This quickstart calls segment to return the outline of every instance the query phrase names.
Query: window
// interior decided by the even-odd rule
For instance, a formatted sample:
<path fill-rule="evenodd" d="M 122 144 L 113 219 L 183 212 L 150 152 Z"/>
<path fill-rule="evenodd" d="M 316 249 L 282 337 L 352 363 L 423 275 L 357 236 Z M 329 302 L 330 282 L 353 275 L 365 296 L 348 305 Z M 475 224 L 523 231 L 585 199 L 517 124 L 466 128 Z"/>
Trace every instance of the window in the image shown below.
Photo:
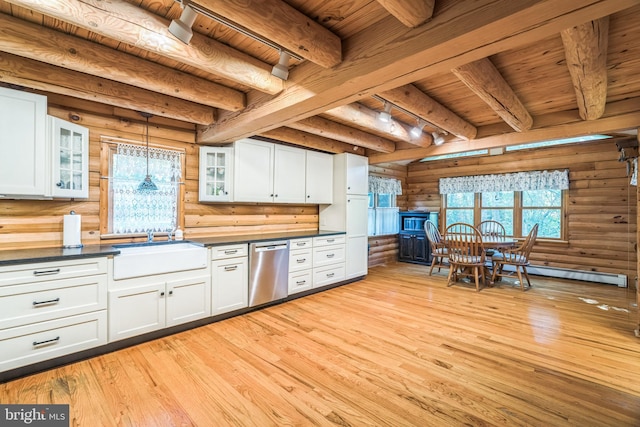
<path fill-rule="evenodd" d="M 370 236 L 379 235 L 394 234 L 398 233 L 398 213 L 399 209 L 396 206 L 396 198 L 397 194 L 401 194 L 401 185 L 398 180 L 373 176 L 369 176 L 369 199 L 368 222 L 368 233 Z"/>
<path fill-rule="evenodd" d="M 147 173 L 147 151 L 146 146 L 109 140 L 102 140 L 108 156 L 108 191 L 101 195 L 108 207 L 105 218 L 101 217 L 101 231 L 103 235 L 127 235 L 144 233 L 148 231 L 162 232 L 176 229 L 178 225 L 179 211 L 183 192 L 181 184 L 184 165 L 184 152 L 180 150 L 153 148 L 148 149 L 148 169 L 153 181 L 159 189 L 151 191 L 138 189 L 139 184 L 144 180 Z"/>
<path fill-rule="evenodd" d="M 568 189 L 568 171 L 560 171 L 548 172 L 524 172 L 516 174 L 495 175 L 453 178 L 444 178 L 440 180 L 441 192 L 445 195 L 444 202 L 445 226 L 458 222 L 476 224 L 482 221 L 491 219 L 501 222 L 505 227 L 507 234 L 516 237 L 523 237 L 527 235 L 535 223 L 539 224 L 538 236 L 551 239 L 560 239 L 564 237 L 563 222 L 564 202 L 563 191 Z M 497 188 L 502 191 L 490 191 Z"/>

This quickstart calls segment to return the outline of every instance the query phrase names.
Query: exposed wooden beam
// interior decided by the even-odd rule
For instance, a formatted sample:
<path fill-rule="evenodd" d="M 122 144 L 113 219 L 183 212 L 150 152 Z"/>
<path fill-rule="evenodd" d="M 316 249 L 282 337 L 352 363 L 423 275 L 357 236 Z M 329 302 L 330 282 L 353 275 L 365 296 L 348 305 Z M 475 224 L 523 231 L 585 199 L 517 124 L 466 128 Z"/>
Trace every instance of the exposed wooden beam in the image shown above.
<path fill-rule="evenodd" d="M 387 153 L 395 151 L 395 146 L 394 142 L 384 138 L 317 116 L 313 116 L 287 125 L 288 127 L 350 144 L 367 148 L 377 151 Z"/>
<path fill-rule="evenodd" d="M 343 62 L 332 69 L 324 69 L 309 62 L 304 62 L 292 69 L 284 91 L 276 97 L 256 93 L 248 95 L 248 108 L 242 113 L 221 113 L 215 125 L 198 128 L 198 141 L 211 143 L 232 141 L 260 133 L 390 89 L 445 72 L 469 62 L 537 40 L 557 34 L 577 20 L 584 21 L 601 17 L 637 5 L 635 0 L 609 0 L 605 1 L 579 0 L 557 3 L 551 8 L 547 3 L 527 0 L 480 0 L 473 2 L 452 2 L 425 24 L 415 29 L 406 29 L 392 16 L 373 26 L 355 34 L 344 41 Z"/>
<path fill-rule="evenodd" d="M 193 2 L 202 6 L 259 35 L 312 62 L 325 67 L 332 67 L 342 62 L 342 49 L 340 37 L 281 0 L 263 0 L 256 2 L 220 0 L 197 0 Z"/>
<path fill-rule="evenodd" d="M 294 144 L 331 153 L 342 153 L 347 152 L 361 155 L 365 155 L 365 150 L 362 146 L 353 145 L 316 135 L 286 127 L 281 127 L 263 133 L 259 135 L 270 139 Z"/>
<path fill-rule="evenodd" d="M 535 129 L 525 132 L 515 132 L 476 139 L 472 141 L 460 141 L 427 148 L 418 148 L 398 150 L 392 153 L 373 154 L 369 156 L 369 164 L 404 161 L 411 161 L 430 156 L 457 153 L 474 150 L 502 147 L 546 140 L 573 137 L 577 135 L 585 135 L 601 133 L 617 132 L 635 127 L 640 120 L 640 111 L 635 111 L 589 121 L 578 121 L 573 123 L 547 127 L 540 129 Z"/>
<path fill-rule="evenodd" d="M 476 127 L 466 121 L 430 97 L 415 86 L 410 84 L 377 94 L 381 97 L 413 113 L 436 126 L 463 139 L 469 140 L 475 138 L 477 131 Z"/>
<path fill-rule="evenodd" d="M 392 118 L 391 123 L 383 129 L 379 128 L 378 118 L 378 112 L 358 103 L 354 103 L 330 109 L 324 113 L 329 116 L 335 118 L 348 121 L 355 125 L 371 129 L 388 135 L 389 138 L 410 143 L 414 145 L 426 147 L 432 144 L 433 139 L 430 134 L 421 134 L 418 138 L 414 138 L 410 135 L 410 131 L 405 124 Z"/>
<path fill-rule="evenodd" d="M 432 17 L 435 4 L 435 0 L 378 0 L 378 3 L 385 8 L 388 12 L 394 16 L 407 27 L 414 28 L 422 24 Z"/>
<path fill-rule="evenodd" d="M 530 129 L 533 124 L 533 119 L 512 89 L 491 61 L 487 57 L 483 59 L 469 63 L 453 69 L 452 72 L 487 104 L 508 124 L 516 131 L 524 131 Z"/>
<path fill-rule="evenodd" d="M 155 115 L 203 125 L 212 123 L 215 119 L 215 113 L 213 108 L 128 85 L 62 68 L 6 53 L 0 52 L 0 81 L 55 93 L 66 95 L 119 107 L 148 112 Z"/>
<path fill-rule="evenodd" d="M 7 0 L 9 2 L 73 24 L 90 31 L 184 63 L 199 69 L 240 83 L 249 87 L 272 95 L 281 92 L 283 88 L 283 81 L 271 75 L 271 66 L 203 35 L 195 32 L 189 45 L 184 44 L 168 32 L 169 21 L 123 0 L 98 1 L 64 0 Z"/>
<path fill-rule="evenodd" d="M 239 111 L 245 107 L 246 101 L 244 93 L 186 73 L 76 37 L 11 17 L 0 13 L 0 51 L 6 52 L 73 70 L 113 80 L 126 82 L 131 85 L 183 99 L 231 111 Z"/>
<path fill-rule="evenodd" d="M 609 16 L 569 28 L 561 32 L 567 62 L 577 100 L 580 117 L 584 120 L 592 120 L 601 117 L 605 110 L 607 94 L 607 61 Z"/>

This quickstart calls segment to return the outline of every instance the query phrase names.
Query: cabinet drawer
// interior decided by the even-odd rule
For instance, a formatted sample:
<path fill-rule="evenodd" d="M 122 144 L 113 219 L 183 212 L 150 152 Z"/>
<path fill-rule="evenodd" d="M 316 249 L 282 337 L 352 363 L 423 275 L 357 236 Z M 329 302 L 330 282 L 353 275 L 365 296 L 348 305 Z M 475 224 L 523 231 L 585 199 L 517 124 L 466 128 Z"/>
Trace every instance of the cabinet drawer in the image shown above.
<path fill-rule="evenodd" d="M 233 245 L 217 246 L 211 247 L 211 259 L 214 260 L 232 258 L 246 256 L 248 255 L 248 244 L 235 244 Z"/>
<path fill-rule="evenodd" d="M 306 249 L 298 249 L 290 251 L 289 260 L 289 272 L 293 272 L 312 268 L 312 259 L 313 251 L 310 247 Z"/>
<path fill-rule="evenodd" d="M 313 270 L 313 288 L 315 288 L 334 283 L 341 281 L 345 279 L 345 263 L 331 265 L 323 268 L 318 268 Z"/>
<path fill-rule="evenodd" d="M 306 271 L 292 272 L 289 273 L 288 282 L 288 293 L 289 295 L 304 291 L 312 288 L 313 275 L 311 270 L 304 270 Z"/>
<path fill-rule="evenodd" d="M 39 283 L 17 285 L 0 287 L 0 329 L 49 320 L 61 317 L 105 309 L 107 305 L 107 274 L 75 278 L 64 280 L 56 280 Z"/>
<path fill-rule="evenodd" d="M 345 260 L 345 244 L 341 245 L 337 245 L 321 247 L 313 249 L 313 267 L 317 267 L 344 262 Z"/>
<path fill-rule="evenodd" d="M 345 235 L 331 235 L 333 236 L 319 237 L 313 237 L 313 244 L 314 248 L 321 246 L 326 246 L 340 244 L 344 244 L 346 240 L 345 239 Z"/>
<path fill-rule="evenodd" d="M 65 261 L 27 264 L 7 266 L 0 267 L 0 286 L 10 285 L 24 283 L 33 283 L 45 281 L 100 274 L 106 274 L 107 270 L 107 257 L 80 259 Z"/>
<path fill-rule="evenodd" d="M 292 251 L 298 249 L 303 249 L 312 247 L 312 242 L 313 242 L 312 238 L 305 238 L 303 239 L 294 239 L 290 240 L 290 250 Z"/>
<path fill-rule="evenodd" d="M 37 323 L 25 326 L 7 329 L 0 331 L 0 353 L 2 357 L 0 361 L 0 371 L 3 371 L 73 353 L 106 344 L 107 340 L 107 318 L 106 309 L 101 311 L 72 316 L 50 321 Z"/>

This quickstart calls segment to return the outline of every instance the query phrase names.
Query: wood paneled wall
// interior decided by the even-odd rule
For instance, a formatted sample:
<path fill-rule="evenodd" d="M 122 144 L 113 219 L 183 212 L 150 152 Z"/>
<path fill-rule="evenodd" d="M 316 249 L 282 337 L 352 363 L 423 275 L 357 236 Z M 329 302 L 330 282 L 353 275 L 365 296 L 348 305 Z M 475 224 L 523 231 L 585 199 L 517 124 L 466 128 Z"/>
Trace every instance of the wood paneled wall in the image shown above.
<path fill-rule="evenodd" d="M 89 199 L 31 200 L 0 199 L 0 250 L 41 247 L 58 247 L 62 245 L 63 216 L 73 210 L 82 216 L 82 242 L 86 245 L 132 241 L 137 239 L 101 240 L 99 218 L 101 206 L 99 201 L 101 177 L 100 170 L 101 154 L 100 141 L 101 135 L 144 141 L 144 120 L 138 112 L 48 93 L 41 93 L 48 96 L 48 114 L 88 127 L 90 132 L 89 176 L 90 194 Z M 195 142 L 195 126 L 174 120 L 152 117 L 150 121 L 150 143 L 186 149 L 185 193 L 184 220 L 186 238 L 202 237 L 220 235 L 262 233 L 297 230 L 316 230 L 318 226 L 318 205 L 237 204 L 233 203 L 198 203 L 198 169 L 199 149 Z"/>
<path fill-rule="evenodd" d="M 568 169 L 570 182 L 566 214 L 567 242 L 554 242 L 538 239 L 532 254 L 532 263 L 547 266 L 627 275 L 629 285 L 633 285 L 636 274 L 637 220 L 637 203 L 636 188 L 630 185 L 625 162 L 618 162 L 619 155 L 614 141 L 595 142 L 508 153 L 501 155 L 410 164 L 408 168 L 407 188 L 409 209 L 424 208 L 438 211 L 441 207 L 441 197 L 438 190 L 438 180 L 442 177 L 491 174 L 536 170 Z"/>

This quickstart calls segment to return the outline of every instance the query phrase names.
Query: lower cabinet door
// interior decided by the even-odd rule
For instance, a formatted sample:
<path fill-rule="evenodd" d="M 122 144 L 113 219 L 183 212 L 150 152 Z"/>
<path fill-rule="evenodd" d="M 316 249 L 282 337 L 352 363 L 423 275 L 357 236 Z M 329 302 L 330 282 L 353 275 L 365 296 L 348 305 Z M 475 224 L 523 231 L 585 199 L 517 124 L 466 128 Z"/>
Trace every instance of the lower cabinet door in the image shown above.
<path fill-rule="evenodd" d="M 165 282 L 160 282 L 143 286 L 109 291 L 109 341 L 114 341 L 135 336 L 165 327 L 165 307 L 166 303 L 165 292 Z"/>
<path fill-rule="evenodd" d="M 166 327 L 172 326 L 210 316 L 211 310 L 211 289 L 209 276 L 200 276 L 192 278 L 167 282 L 165 295 L 166 301 Z"/>
<path fill-rule="evenodd" d="M 96 347 L 107 343 L 107 317 L 106 310 L 99 311 L 11 328 L 0 330 L 0 371 L 4 371 L 62 356 Z"/>
<path fill-rule="evenodd" d="M 345 277 L 348 279 L 366 275 L 368 272 L 368 235 L 363 236 L 347 237 L 346 250 L 346 273 Z"/>
<path fill-rule="evenodd" d="M 211 273 L 212 295 L 211 299 L 212 303 L 212 315 L 225 313 L 239 309 L 248 307 L 248 261 L 247 257 L 229 259 L 213 261 Z"/>

